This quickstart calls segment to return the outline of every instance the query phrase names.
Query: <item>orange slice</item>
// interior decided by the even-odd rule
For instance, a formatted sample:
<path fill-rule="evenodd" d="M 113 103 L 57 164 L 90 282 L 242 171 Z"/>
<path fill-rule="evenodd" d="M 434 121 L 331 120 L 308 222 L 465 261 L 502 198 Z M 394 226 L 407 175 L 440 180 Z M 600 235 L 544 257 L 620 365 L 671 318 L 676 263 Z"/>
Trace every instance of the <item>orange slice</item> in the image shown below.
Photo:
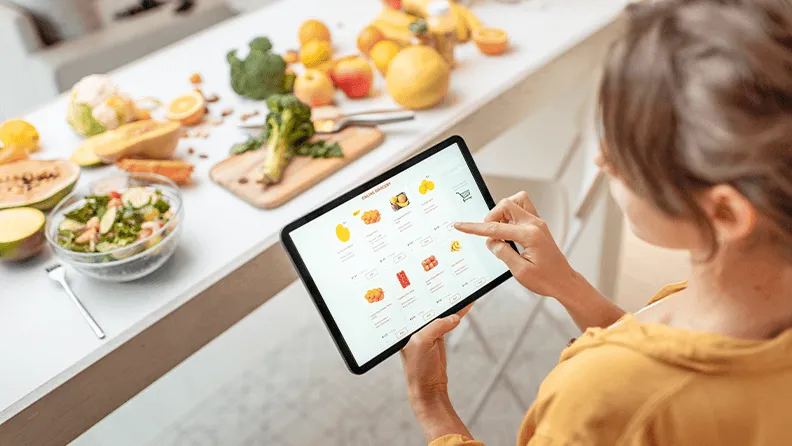
<path fill-rule="evenodd" d="M 167 119 L 174 121 L 178 121 L 187 126 L 198 124 L 205 114 L 205 100 L 202 94 L 196 91 L 194 91 L 174 99 L 167 108 Z"/>
<path fill-rule="evenodd" d="M 473 39 L 480 51 L 485 55 L 492 56 L 503 54 L 508 47 L 508 35 L 506 31 L 496 28 L 483 28 L 483 27 L 473 31 Z"/>

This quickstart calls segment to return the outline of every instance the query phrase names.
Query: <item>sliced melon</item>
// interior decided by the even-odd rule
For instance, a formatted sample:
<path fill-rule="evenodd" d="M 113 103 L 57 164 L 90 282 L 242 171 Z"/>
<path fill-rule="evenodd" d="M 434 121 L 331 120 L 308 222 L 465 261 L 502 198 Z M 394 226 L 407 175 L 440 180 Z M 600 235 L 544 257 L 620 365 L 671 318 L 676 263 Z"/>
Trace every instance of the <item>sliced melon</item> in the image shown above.
<path fill-rule="evenodd" d="M 0 209 L 23 207 L 32 207 L 45 211 L 52 208 L 71 192 L 79 178 L 80 172 L 79 166 L 67 160 L 41 160 L 27 159 L 0 166 Z"/>
<path fill-rule="evenodd" d="M 91 145 L 83 143 L 72 154 L 69 159 L 71 161 L 82 167 L 96 167 L 104 164 L 100 158 L 93 152 Z"/>
<path fill-rule="evenodd" d="M 40 253 L 45 243 L 44 233 L 45 216 L 40 210 L 32 208 L 14 208 L 0 211 L 0 260 L 7 261 L 21 261 Z"/>
<path fill-rule="evenodd" d="M 160 122 L 148 120 L 131 123 L 93 137 L 83 143 L 83 150 L 89 150 L 105 163 L 114 163 L 123 158 L 166 159 L 172 158 L 181 136 L 181 125 L 176 122 Z"/>

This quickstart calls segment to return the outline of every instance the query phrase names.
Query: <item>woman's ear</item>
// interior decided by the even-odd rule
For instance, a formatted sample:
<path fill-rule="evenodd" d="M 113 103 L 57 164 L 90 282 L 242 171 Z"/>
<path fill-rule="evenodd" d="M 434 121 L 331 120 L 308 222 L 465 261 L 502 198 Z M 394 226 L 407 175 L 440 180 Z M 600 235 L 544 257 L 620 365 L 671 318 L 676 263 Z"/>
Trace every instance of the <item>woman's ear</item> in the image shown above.
<path fill-rule="evenodd" d="M 746 239 L 754 230 L 757 223 L 757 212 L 753 204 L 734 188 L 728 185 L 717 185 L 708 190 L 703 196 L 702 205 L 712 223 L 716 237 L 719 243 Z"/>

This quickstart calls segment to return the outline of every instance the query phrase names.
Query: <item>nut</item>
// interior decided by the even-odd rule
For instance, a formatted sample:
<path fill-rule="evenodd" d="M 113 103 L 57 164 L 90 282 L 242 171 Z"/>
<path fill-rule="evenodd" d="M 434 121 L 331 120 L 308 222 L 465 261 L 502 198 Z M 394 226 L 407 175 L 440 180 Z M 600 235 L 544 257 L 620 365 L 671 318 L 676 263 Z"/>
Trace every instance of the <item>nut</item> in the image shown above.
<path fill-rule="evenodd" d="M 245 177 L 242 177 L 238 179 L 238 181 L 240 184 L 244 184 L 248 183 L 249 180 Z"/>
<path fill-rule="evenodd" d="M 208 97 L 205 98 L 206 102 L 210 103 L 214 103 L 219 101 L 219 97 L 215 94 L 213 94 Z"/>
<path fill-rule="evenodd" d="M 284 61 L 288 64 L 293 64 L 298 62 L 299 58 L 298 52 L 294 50 L 288 50 L 283 56 Z"/>
<path fill-rule="evenodd" d="M 203 154 L 203 153 L 199 155 L 199 158 L 204 159 L 208 158 L 208 155 L 207 154 Z"/>
<path fill-rule="evenodd" d="M 231 116 L 229 115 L 233 114 L 233 109 L 231 109 L 230 108 L 222 111 L 221 115 L 224 117 Z"/>
<path fill-rule="evenodd" d="M 188 147 L 188 154 L 192 155 L 192 154 L 196 153 L 195 152 L 194 148 L 190 147 L 189 149 Z"/>
<path fill-rule="evenodd" d="M 192 84 L 199 84 L 203 82 L 202 76 L 198 73 L 193 73 L 190 77 L 189 79 Z"/>

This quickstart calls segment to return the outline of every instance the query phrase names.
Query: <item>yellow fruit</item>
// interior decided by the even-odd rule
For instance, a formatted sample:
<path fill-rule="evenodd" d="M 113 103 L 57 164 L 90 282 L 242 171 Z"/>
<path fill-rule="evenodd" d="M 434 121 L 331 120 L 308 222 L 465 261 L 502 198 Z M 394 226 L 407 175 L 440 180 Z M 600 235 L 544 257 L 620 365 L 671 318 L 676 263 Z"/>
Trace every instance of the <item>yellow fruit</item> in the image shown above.
<path fill-rule="evenodd" d="M 29 153 L 33 152 L 38 148 L 39 138 L 39 134 L 37 130 L 32 124 L 20 119 L 13 119 L 5 122 L 0 126 L 0 142 L 5 147 L 15 146 Z"/>
<path fill-rule="evenodd" d="M 383 76 L 387 75 L 388 67 L 391 62 L 401 50 L 401 46 L 394 42 L 388 40 L 384 40 L 379 42 L 371 49 L 370 56 L 374 64 Z"/>
<path fill-rule="evenodd" d="M 460 43 L 464 43 L 468 42 L 470 38 L 471 30 L 466 22 L 464 14 L 460 9 L 465 7 L 455 3 L 451 3 L 451 10 L 454 17 L 456 21 L 456 29 L 455 34 L 456 38 Z"/>
<path fill-rule="evenodd" d="M 427 190 L 431 191 L 434 190 L 435 185 L 434 184 L 432 181 L 427 181 L 426 186 Z"/>
<path fill-rule="evenodd" d="M 412 46 L 403 50 L 390 62 L 386 79 L 387 90 L 395 102 L 409 109 L 417 110 L 431 107 L 442 101 L 448 92 L 450 83 L 450 68 L 443 57 L 435 50 L 426 46 Z"/>
<path fill-rule="evenodd" d="M 349 241 L 351 235 L 349 229 L 342 225 L 343 224 L 338 224 L 336 227 L 336 233 L 337 237 L 340 241 L 345 243 Z"/>
<path fill-rule="evenodd" d="M 457 15 L 457 18 L 461 16 L 464 20 L 466 26 L 472 33 L 483 26 L 480 20 L 466 7 L 462 5 L 456 4 L 452 4 L 452 7 Z"/>
<path fill-rule="evenodd" d="M 182 124 L 188 126 L 197 124 L 201 121 L 205 114 L 206 107 L 203 95 L 200 92 L 194 91 L 174 99 L 167 108 L 167 118 L 172 121 L 178 121 Z"/>
<path fill-rule="evenodd" d="M 473 33 L 473 39 L 480 51 L 485 55 L 492 56 L 503 54 L 508 49 L 508 34 L 503 30 L 495 28 L 478 28 Z"/>
<path fill-rule="evenodd" d="M 426 194 L 427 190 L 427 187 L 423 184 L 419 186 L 419 193 L 423 195 Z"/>
<path fill-rule="evenodd" d="M 301 48 L 300 55 L 301 61 L 306 68 L 316 68 L 331 60 L 332 56 L 332 49 L 330 43 L 326 41 L 314 40 L 307 43 Z"/>
<path fill-rule="evenodd" d="M 28 152 L 20 146 L 11 145 L 4 147 L 0 146 L 0 165 L 11 163 L 15 161 L 27 159 L 28 157 Z"/>
<path fill-rule="evenodd" d="M 327 26 L 319 20 L 308 20 L 303 23 L 300 28 L 298 34 L 299 41 L 302 47 L 311 41 L 316 40 L 330 42 L 331 40 L 331 35 Z"/>
<path fill-rule="evenodd" d="M 353 214 L 353 216 L 358 216 L 360 214 L 360 210 L 356 210 Z"/>
<path fill-rule="evenodd" d="M 374 46 L 385 38 L 381 31 L 377 28 L 372 26 L 368 26 L 360 32 L 357 38 L 357 48 L 364 54 L 368 55 Z"/>

